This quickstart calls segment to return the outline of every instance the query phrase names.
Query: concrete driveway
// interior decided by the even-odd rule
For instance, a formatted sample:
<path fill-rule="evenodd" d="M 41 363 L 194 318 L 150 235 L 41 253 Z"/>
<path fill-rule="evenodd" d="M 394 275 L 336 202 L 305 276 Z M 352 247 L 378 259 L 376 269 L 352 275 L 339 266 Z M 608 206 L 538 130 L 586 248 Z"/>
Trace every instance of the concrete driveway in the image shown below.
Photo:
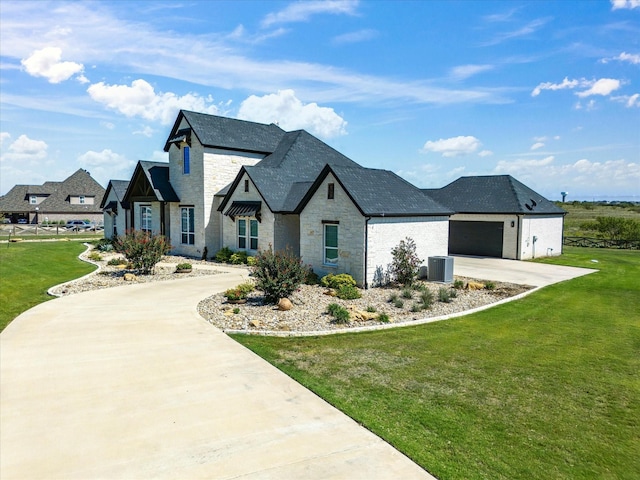
<path fill-rule="evenodd" d="M 230 269 L 227 274 L 101 290 L 52 300 L 27 311 L 12 322 L 0 336 L 0 479 L 144 479 L 148 478 L 283 479 L 425 479 L 433 477 L 376 436 L 204 321 L 196 312 L 198 300 L 242 282 L 244 270 Z"/>
<path fill-rule="evenodd" d="M 454 260 L 454 274 L 467 277 L 541 287 L 593 273 L 599 270 L 565 266 L 553 265 L 513 260 L 484 257 L 472 257 L 455 255 Z"/>

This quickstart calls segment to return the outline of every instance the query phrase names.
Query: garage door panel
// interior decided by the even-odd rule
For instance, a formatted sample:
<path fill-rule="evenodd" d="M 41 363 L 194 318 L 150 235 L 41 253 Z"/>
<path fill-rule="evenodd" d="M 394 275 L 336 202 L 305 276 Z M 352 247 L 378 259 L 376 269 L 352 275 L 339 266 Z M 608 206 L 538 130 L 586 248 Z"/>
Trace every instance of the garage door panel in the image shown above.
<path fill-rule="evenodd" d="M 503 222 L 460 221 L 451 221 L 449 232 L 449 254 L 457 254 L 496 257 L 501 258 L 503 253 L 502 249 L 503 241 L 504 226 Z"/>

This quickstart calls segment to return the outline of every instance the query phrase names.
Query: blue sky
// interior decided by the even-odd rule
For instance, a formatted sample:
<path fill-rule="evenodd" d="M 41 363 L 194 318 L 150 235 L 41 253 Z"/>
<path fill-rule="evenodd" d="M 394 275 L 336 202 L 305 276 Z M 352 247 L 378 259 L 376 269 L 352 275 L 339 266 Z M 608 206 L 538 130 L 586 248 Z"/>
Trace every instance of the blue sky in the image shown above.
<path fill-rule="evenodd" d="M 510 174 L 551 199 L 560 199 L 560 191 L 569 191 L 568 200 L 640 196 L 640 0 L 560 1 L 260 1 L 136 1 L 62 2 L 1 0 L 0 7 L 0 195 L 16 184 L 36 184 L 65 178 L 79 168 L 85 168 L 105 187 L 109 179 L 129 179 L 137 160 L 165 160 L 164 144 L 179 108 L 280 125 L 285 131 L 303 128 L 364 166 L 392 170 L 421 188 L 441 187 L 463 175 Z"/>

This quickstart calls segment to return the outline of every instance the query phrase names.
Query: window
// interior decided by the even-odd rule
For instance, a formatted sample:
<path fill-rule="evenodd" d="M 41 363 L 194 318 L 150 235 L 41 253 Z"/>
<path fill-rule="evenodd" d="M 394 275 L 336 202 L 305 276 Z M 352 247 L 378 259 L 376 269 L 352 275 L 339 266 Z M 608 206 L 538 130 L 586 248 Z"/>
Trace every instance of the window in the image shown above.
<path fill-rule="evenodd" d="M 141 216 L 141 230 L 151 234 L 152 229 L 151 228 L 151 206 L 143 205 L 140 210 Z"/>
<path fill-rule="evenodd" d="M 324 264 L 329 265 L 337 265 L 338 261 L 338 224 L 324 224 Z"/>
<path fill-rule="evenodd" d="M 37 204 L 37 197 L 35 195 L 31 195 L 33 196 L 30 196 L 30 204 Z"/>
<path fill-rule="evenodd" d="M 194 213 L 194 207 L 181 207 L 181 243 L 188 245 L 194 245 L 195 243 Z"/>
<path fill-rule="evenodd" d="M 237 219 L 238 231 L 238 249 L 245 249 L 258 250 L 258 221 L 254 219 L 248 220 L 249 224 L 249 228 L 247 230 L 247 219 Z"/>
<path fill-rule="evenodd" d="M 244 180 L 244 192 L 249 192 L 249 180 Z"/>
<path fill-rule="evenodd" d="M 81 204 L 85 204 L 85 196 L 79 196 L 79 203 Z"/>
<path fill-rule="evenodd" d="M 334 195 L 335 191 L 334 183 L 330 183 L 328 184 L 327 197 L 329 199 L 334 199 Z"/>
<path fill-rule="evenodd" d="M 183 149 L 183 174 L 187 175 L 190 174 L 190 147 L 188 146 L 184 146 Z"/>

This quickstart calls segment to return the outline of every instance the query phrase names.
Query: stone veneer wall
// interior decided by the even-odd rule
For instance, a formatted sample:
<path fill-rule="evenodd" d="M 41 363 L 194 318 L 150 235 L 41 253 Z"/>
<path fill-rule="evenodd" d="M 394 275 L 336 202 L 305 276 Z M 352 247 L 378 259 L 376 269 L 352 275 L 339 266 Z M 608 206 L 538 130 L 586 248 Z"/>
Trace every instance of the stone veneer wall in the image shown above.
<path fill-rule="evenodd" d="M 333 176 L 329 174 L 305 207 L 300 216 L 300 255 L 304 263 L 311 266 L 316 273 L 321 277 L 329 273 L 349 273 L 360 286 L 364 283 L 364 261 L 365 219 Z M 337 266 L 324 265 L 324 234 L 323 221 L 339 221 L 338 236 L 338 254 L 339 258 Z M 328 183 L 334 183 L 334 200 L 327 199 L 327 188 Z"/>

